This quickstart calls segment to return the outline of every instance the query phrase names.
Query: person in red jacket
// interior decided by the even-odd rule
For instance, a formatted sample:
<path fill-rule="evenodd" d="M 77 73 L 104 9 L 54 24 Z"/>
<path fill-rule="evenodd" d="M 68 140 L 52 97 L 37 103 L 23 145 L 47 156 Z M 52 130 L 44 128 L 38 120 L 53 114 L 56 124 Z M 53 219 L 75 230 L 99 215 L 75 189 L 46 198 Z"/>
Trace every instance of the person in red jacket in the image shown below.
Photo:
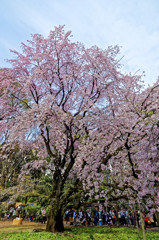
<path fill-rule="evenodd" d="M 145 218 L 145 228 L 150 227 L 151 227 L 151 222 L 149 218 L 148 217 L 147 215 Z"/>

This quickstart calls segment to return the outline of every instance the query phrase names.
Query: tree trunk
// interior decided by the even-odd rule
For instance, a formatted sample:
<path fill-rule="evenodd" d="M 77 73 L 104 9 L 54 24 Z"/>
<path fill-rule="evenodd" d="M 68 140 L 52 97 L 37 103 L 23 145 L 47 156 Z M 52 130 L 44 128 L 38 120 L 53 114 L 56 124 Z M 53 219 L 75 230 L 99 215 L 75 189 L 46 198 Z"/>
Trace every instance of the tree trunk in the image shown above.
<path fill-rule="evenodd" d="M 145 227 L 145 222 L 143 217 L 143 213 L 142 212 L 140 202 L 139 204 L 139 210 L 140 214 L 141 224 L 143 236 L 143 240 L 146 240 L 146 236 Z"/>
<path fill-rule="evenodd" d="M 138 222 L 137 217 L 136 209 L 134 209 L 134 227 L 136 222 L 137 234 L 138 239 L 140 239 L 139 226 Z"/>
<path fill-rule="evenodd" d="M 156 217 L 158 228 L 159 226 L 159 212 L 157 210 L 156 212 Z"/>
<path fill-rule="evenodd" d="M 142 228 L 143 238 L 143 240 L 146 240 L 146 234 L 145 229 L 145 225 L 142 212 L 140 211 L 141 224 Z"/>
<path fill-rule="evenodd" d="M 56 206 L 53 206 L 53 209 L 51 209 L 47 219 L 46 231 L 52 232 L 56 233 L 54 232 L 62 232 L 64 231 L 63 218 L 63 214 L 61 209 L 59 209 L 58 205 L 56 209 Z"/>

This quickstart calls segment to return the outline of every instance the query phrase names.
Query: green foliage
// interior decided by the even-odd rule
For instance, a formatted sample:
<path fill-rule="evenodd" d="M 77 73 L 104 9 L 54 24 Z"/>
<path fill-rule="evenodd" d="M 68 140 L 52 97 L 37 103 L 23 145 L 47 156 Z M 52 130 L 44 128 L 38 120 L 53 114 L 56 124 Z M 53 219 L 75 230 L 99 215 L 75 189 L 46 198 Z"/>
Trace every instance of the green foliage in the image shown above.
<path fill-rule="evenodd" d="M 35 206 L 37 205 L 35 205 L 31 206 L 33 205 L 29 205 L 25 207 L 25 210 L 27 210 L 27 216 L 37 215 L 35 214 L 39 213 L 40 215 L 41 207 L 40 205 Z"/>
<path fill-rule="evenodd" d="M 51 158 L 48 154 L 47 157 L 44 159 L 48 162 L 52 161 L 51 160 Z"/>
<path fill-rule="evenodd" d="M 28 198 L 28 203 L 31 203 L 36 202 L 37 198 L 36 200 L 36 197 L 32 197 Z"/>
<path fill-rule="evenodd" d="M 22 202 L 22 199 L 19 195 L 15 200 L 15 202 Z"/>
<path fill-rule="evenodd" d="M 0 206 L 0 221 L 1 219 L 1 218 L 6 211 L 6 209 L 1 203 Z"/>
<path fill-rule="evenodd" d="M 20 191 L 19 194 L 17 197 L 17 202 L 20 202 L 35 203 L 44 207 L 48 206 L 49 202 L 49 197 L 47 197 L 51 194 L 52 186 L 52 180 L 51 176 L 47 175 L 48 176 L 43 176 L 39 179 L 32 179 L 28 176 L 25 177 L 25 181 L 23 183 L 23 188 L 25 188 L 25 192 L 22 193 Z"/>
<path fill-rule="evenodd" d="M 16 232 L 12 233 L 0 234 L 0 239 L 11 240 L 40 240 L 38 239 L 52 240 L 56 239 L 57 240 L 139 240 L 137 236 L 137 232 L 136 229 L 124 228 L 118 228 L 98 227 L 90 227 L 86 228 L 86 227 L 81 228 L 75 227 L 70 228 L 72 229 L 68 229 L 63 233 L 59 233 L 39 232 L 35 233 L 31 232 L 20 232 L 16 233 Z M 158 240 L 159 238 L 159 233 L 148 231 L 146 233 L 147 236 L 147 240 Z M 140 239 L 142 239 L 142 234 L 140 230 Z"/>

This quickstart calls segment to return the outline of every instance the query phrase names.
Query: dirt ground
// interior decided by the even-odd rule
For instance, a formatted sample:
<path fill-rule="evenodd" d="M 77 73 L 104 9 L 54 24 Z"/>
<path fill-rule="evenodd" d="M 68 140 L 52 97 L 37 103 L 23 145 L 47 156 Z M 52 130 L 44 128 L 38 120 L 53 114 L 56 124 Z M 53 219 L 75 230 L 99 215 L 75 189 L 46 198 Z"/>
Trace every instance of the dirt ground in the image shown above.
<path fill-rule="evenodd" d="M 14 232 L 25 231 L 32 231 L 34 229 L 44 229 L 46 228 L 46 224 L 37 223 L 35 222 L 23 221 L 21 225 L 12 225 L 12 221 L 0 221 L 0 233 L 5 232 L 12 232 L 16 231 Z M 159 232 L 159 228 L 157 227 L 155 228 L 148 228 L 147 231 L 152 231 Z M 65 225 L 65 227 L 71 227 L 73 226 Z"/>
<path fill-rule="evenodd" d="M 0 221 L 0 233 L 5 232 L 12 232 L 17 231 L 15 232 L 24 231 L 32 231 L 34 229 L 45 229 L 46 227 L 46 225 L 44 224 L 37 223 L 33 222 L 23 221 L 21 225 L 12 225 L 12 221 Z"/>
<path fill-rule="evenodd" d="M 46 225 L 34 222 L 23 221 L 22 223 L 23 224 L 19 226 L 44 226 Z M 0 228 L 7 227 L 14 227 L 12 224 L 12 221 L 0 221 Z M 14 226 L 16 227 L 18 226 Z"/>

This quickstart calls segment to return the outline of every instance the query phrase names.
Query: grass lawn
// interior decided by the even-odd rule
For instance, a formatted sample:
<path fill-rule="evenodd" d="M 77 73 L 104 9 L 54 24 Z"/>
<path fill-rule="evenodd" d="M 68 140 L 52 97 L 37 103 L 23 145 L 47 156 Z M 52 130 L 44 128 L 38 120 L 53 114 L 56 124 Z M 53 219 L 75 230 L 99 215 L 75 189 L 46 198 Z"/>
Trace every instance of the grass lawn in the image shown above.
<path fill-rule="evenodd" d="M 4 228 L 0 229 L 0 240 L 51 240 L 55 240 L 53 239 L 60 240 L 138 240 L 137 233 L 138 232 L 134 229 L 125 228 L 119 228 L 97 227 L 76 227 L 66 228 L 65 232 L 60 234 L 59 233 L 53 234 L 55 233 L 49 233 L 44 231 L 42 232 L 32 232 L 33 228 L 32 226 L 27 226 L 27 228 L 22 228 L 18 227 L 14 228 Z M 146 232 L 147 240 L 159 240 L 159 232 L 154 232 L 148 231 Z M 140 231 L 140 239 L 142 239 L 142 234 Z"/>

